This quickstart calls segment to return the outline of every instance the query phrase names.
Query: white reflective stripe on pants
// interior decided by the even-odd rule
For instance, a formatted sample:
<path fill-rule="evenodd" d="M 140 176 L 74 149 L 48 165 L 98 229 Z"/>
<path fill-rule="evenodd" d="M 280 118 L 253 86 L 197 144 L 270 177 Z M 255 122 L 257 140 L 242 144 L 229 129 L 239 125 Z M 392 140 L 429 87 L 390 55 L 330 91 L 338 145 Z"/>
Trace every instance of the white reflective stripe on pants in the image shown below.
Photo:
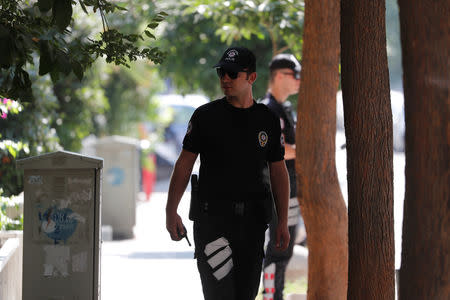
<path fill-rule="evenodd" d="M 228 262 L 216 271 L 213 274 L 217 280 L 220 280 L 226 276 L 231 270 L 233 266 L 233 262 L 231 258 Z"/>
<path fill-rule="evenodd" d="M 232 252 L 231 248 L 229 247 L 229 243 L 227 239 L 223 237 L 207 244 L 205 248 L 204 252 L 208 258 L 207 262 L 211 267 L 213 269 L 220 265 L 228 259 L 228 261 L 215 271 L 213 273 L 214 277 L 218 280 L 220 280 L 226 276 L 231 270 L 233 266 L 233 262 L 231 258 Z M 220 249 L 222 249 L 213 255 L 211 255 L 215 252 Z"/>
<path fill-rule="evenodd" d="M 298 222 L 298 218 L 300 214 L 300 210 L 298 202 L 297 197 L 289 198 L 288 222 L 288 226 L 293 226 L 297 224 Z"/>
<path fill-rule="evenodd" d="M 204 253 L 208 256 L 212 254 L 214 252 L 221 248 L 229 245 L 229 243 L 227 239 L 223 237 L 221 237 L 216 240 L 207 244 L 205 247 Z"/>
<path fill-rule="evenodd" d="M 210 258 L 207 261 L 209 265 L 213 268 L 217 267 L 220 264 L 226 260 L 227 258 L 231 256 L 232 252 L 231 248 L 228 245 L 227 247 L 223 249 L 216 254 Z"/>

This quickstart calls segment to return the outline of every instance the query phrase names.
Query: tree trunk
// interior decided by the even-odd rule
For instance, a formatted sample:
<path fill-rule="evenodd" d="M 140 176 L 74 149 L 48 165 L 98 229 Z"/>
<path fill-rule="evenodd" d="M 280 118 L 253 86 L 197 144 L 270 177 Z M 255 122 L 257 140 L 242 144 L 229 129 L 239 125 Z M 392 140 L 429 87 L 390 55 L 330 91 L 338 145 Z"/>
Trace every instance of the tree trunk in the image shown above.
<path fill-rule="evenodd" d="M 388 67 L 386 48 L 385 13 L 385 2 L 381 0 L 361 1 L 341 0 L 341 40 L 342 84 L 347 152 L 349 239 L 349 256 L 348 299 L 395 299 L 395 284 L 393 206 L 393 134 Z"/>
<path fill-rule="evenodd" d="M 404 207 L 402 257 L 400 276 L 400 299 L 428 299 L 445 300 L 450 299 L 450 216 L 449 201 L 450 197 L 449 164 L 450 119 L 449 112 L 449 69 L 450 27 L 449 18 L 450 4 L 449 0 L 423 1 L 407 1 L 399 0 L 404 79 L 406 135 L 406 163 L 405 167 L 406 179 L 406 187 Z"/>
<path fill-rule="evenodd" d="M 307 231 L 309 255 L 308 260 L 308 299 L 346 299 L 348 262 L 347 225 L 347 212 L 339 185 L 335 163 L 336 107 L 336 94 L 338 85 L 339 41 L 339 2 L 335 0 L 318 1 L 314 0 L 305 0 L 304 48 L 302 63 L 302 83 L 300 88 L 298 104 L 298 119 L 296 135 L 297 146 L 296 161 L 298 193 L 301 209 Z"/>

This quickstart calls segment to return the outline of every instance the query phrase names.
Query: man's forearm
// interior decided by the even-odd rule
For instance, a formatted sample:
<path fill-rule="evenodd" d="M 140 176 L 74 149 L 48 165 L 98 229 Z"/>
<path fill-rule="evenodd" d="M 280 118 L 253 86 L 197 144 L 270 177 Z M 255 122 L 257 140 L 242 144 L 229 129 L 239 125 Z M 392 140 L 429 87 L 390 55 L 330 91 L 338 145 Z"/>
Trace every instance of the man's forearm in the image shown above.
<path fill-rule="evenodd" d="M 280 162 L 272 163 L 270 170 L 270 176 L 273 194 L 275 202 L 278 218 L 278 223 L 287 223 L 288 218 L 289 196 L 290 191 L 289 188 L 289 179 L 284 160 Z"/>
<path fill-rule="evenodd" d="M 191 172 L 192 172 L 193 162 L 195 162 L 195 158 L 188 157 L 188 160 L 182 153 L 179 158 L 175 164 L 173 172 L 171 177 L 168 194 L 168 198 L 166 206 L 166 214 L 171 213 L 176 213 L 179 203 L 187 186 Z"/>
<path fill-rule="evenodd" d="M 166 213 L 176 213 L 179 203 L 185 190 L 189 180 L 189 174 L 181 174 L 176 172 L 176 168 L 175 166 L 171 179 L 169 187 L 167 204 L 166 205 Z"/>

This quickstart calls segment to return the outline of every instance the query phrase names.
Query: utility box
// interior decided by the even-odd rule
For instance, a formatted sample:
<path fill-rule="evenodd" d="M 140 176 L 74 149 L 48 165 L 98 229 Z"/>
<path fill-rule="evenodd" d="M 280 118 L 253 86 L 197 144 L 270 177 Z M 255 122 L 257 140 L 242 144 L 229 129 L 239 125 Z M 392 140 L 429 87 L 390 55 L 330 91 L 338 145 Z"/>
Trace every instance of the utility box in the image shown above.
<path fill-rule="evenodd" d="M 59 151 L 17 161 L 17 167 L 24 170 L 24 223 L 23 246 L 23 286 L 22 290 L 23 300 L 69 300 L 100 299 L 100 254 L 101 222 L 100 218 L 101 200 L 101 175 L 103 164 L 103 159 L 80 155 L 76 153 Z"/>
<path fill-rule="evenodd" d="M 114 239 L 125 239 L 134 237 L 133 229 L 136 223 L 136 204 L 139 191 L 140 181 L 140 162 L 139 141 L 133 138 L 118 136 L 109 136 L 97 140 L 94 146 L 96 156 L 104 158 L 104 176 L 102 202 L 102 225 L 111 225 Z"/>

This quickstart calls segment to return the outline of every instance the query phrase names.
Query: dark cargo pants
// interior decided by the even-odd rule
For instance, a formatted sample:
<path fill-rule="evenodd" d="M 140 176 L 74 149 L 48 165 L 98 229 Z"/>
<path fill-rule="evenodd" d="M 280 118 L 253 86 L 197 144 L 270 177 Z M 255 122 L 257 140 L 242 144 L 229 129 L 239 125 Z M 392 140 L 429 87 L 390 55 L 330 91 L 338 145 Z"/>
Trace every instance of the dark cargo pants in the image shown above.
<path fill-rule="evenodd" d="M 263 300 L 283 300 L 283 292 L 285 284 L 285 275 L 287 266 L 293 254 L 293 250 L 295 243 L 298 221 L 300 214 L 298 202 L 296 197 L 290 198 L 289 207 L 289 215 L 288 227 L 290 235 L 290 241 L 287 249 L 283 251 L 277 250 L 275 245 L 276 239 L 276 235 L 277 217 L 275 211 L 269 227 L 269 232 L 270 238 L 267 247 L 264 263 L 264 276 L 263 281 L 264 285 Z"/>
<path fill-rule="evenodd" d="M 234 216 L 229 218 L 210 216 L 205 216 L 194 223 L 195 254 L 202 284 L 205 300 L 253 300 L 256 296 L 258 291 L 264 254 L 264 240 L 267 227 L 262 221 L 258 222 L 251 218 Z"/>

